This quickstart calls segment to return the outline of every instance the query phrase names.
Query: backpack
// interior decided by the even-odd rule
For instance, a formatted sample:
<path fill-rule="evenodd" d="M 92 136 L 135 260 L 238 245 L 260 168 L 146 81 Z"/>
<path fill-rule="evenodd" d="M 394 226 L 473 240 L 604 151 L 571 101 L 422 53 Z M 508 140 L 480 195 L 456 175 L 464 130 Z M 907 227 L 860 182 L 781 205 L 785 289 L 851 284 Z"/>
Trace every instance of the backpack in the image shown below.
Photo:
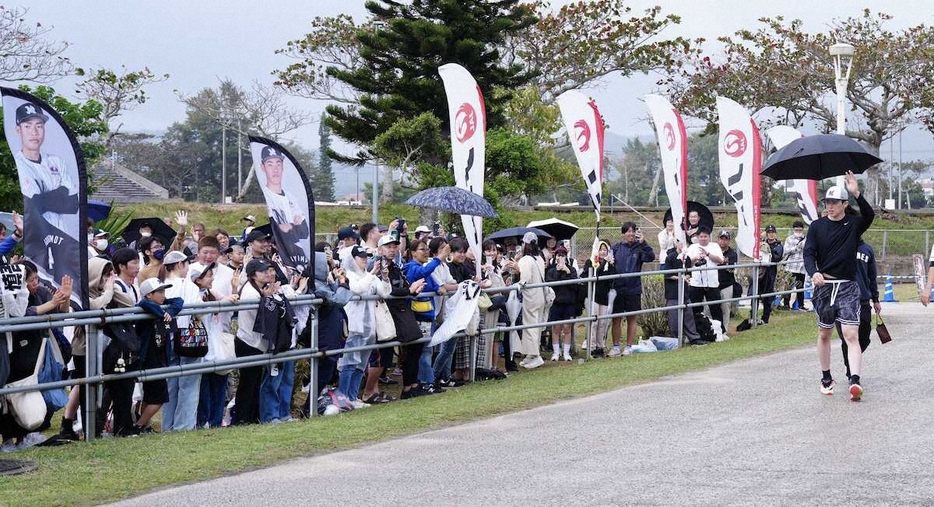
<path fill-rule="evenodd" d="M 317 411 L 319 415 L 333 415 L 345 412 L 352 411 L 354 408 L 347 396 L 335 389 L 331 388 L 323 388 L 319 396 L 317 402 Z"/>
<path fill-rule="evenodd" d="M 695 326 L 698 333 L 703 340 L 711 341 L 715 341 L 717 336 L 708 317 L 702 313 L 697 313 L 695 316 Z"/>

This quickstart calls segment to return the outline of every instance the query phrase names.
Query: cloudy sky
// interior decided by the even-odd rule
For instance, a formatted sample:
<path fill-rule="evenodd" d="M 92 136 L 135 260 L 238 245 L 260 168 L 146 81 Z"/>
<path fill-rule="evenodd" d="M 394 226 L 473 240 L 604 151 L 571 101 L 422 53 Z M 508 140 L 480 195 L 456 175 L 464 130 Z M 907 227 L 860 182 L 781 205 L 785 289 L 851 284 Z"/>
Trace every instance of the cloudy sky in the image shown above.
<path fill-rule="evenodd" d="M 133 68 L 148 66 L 154 73 L 170 73 L 171 79 L 150 88 L 151 101 L 124 116 L 124 131 L 160 130 L 184 117 L 184 107 L 178 102 L 176 93 L 192 94 L 203 88 L 216 86 L 221 78 L 229 78 L 245 86 L 254 81 L 272 83 L 271 71 L 289 65 L 289 59 L 273 52 L 306 33 L 314 16 L 331 16 L 344 12 L 361 19 L 366 15 L 362 0 L 279 0 L 268 2 L 237 0 L 165 0 L 154 2 L 131 0 L 11 0 L 6 6 L 28 6 L 28 18 L 55 27 L 51 35 L 72 44 L 67 55 L 78 65 L 86 67 Z M 804 20 L 809 30 L 821 30 L 834 17 L 856 16 L 865 8 L 894 14 L 893 29 L 932 22 L 930 3 L 922 0 L 879 1 L 825 0 L 820 2 L 795 0 L 765 6 L 746 0 L 637 0 L 626 3 L 638 11 L 659 3 L 665 12 L 682 15 L 682 25 L 673 27 L 663 35 L 712 38 L 744 28 L 755 28 L 759 17 L 780 15 Z M 609 80 L 588 93 L 595 97 L 613 132 L 622 136 L 651 135 L 640 96 L 653 91 L 655 77 L 638 76 L 634 78 Z M 914 134 L 904 144 L 905 160 L 932 156 L 934 141 L 928 134 Z M 317 124 L 292 133 L 290 138 L 310 148 L 317 147 Z M 293 107 L 320 114 L 325 104 L 307 99 L 292 99 Z M 68 93 L 70 83 L 58 83 L 59 91 Z"/>

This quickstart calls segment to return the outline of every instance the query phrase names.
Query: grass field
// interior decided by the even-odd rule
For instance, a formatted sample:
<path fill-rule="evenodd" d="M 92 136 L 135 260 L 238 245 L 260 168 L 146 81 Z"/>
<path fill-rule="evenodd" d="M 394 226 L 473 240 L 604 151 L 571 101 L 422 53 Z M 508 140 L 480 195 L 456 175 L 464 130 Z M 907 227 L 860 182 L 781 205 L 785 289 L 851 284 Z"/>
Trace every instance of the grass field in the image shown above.
<path fill-rule="evenodd" d="M 136 495 L 156 488 L 202 480 L 278 463 L 288 459 L 318 454 L 534 407 L 654 380 L 662 377 L 813 343 L 815 332 L 813 313 L 777 312 L 769 325 L 735 335 L 727 342 L 661 353 L 635 355 L 627 358 L 592 360 L 582 365 L 575 363 L 551 363 L 537 370 L 513 374 L 505 381 L 476 383 L 441 395 L 396 402 L 338 416 L 281 424 L 206 430 L 177 434 L 160 434 L 127 439 L 109 439 L 52 448 L 32 448 L 9 457 L 35 460 L 39 469 L 23 476 L 0 478 L 0 497 L 16 505 L 91 505 Z"/>

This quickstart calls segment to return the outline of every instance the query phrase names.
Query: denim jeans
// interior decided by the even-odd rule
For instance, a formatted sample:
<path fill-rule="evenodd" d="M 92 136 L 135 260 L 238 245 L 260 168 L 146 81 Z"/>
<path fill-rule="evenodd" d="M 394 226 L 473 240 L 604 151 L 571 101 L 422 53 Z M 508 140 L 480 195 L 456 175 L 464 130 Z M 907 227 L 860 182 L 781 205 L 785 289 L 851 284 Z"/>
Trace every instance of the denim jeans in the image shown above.
<path fill-rule="evenodd" d="M 425 344 L 420 356 L 418 364 L 418 382 L 421 384 L 433 384 L 435 379 L 432 364 L 432 360 L 433 348 Z"/>
<path fill-rule="evenodd" d="M 228 376 L 212 373 L 202 374 L 200 397 L 198 409 L 198 427 L 201 428 L 207 425 L 213 428 L 221 427 L 227 400 Z"/>
<path fill-rule="evenodd" d="M 339 377 L 338 390 L 346 396 L 352 401 L 358 399 L 360 387 L 362 383 L 364 375 L 364 370 L 353 367 L 346 367 L 340 371 Z"/>
<path fill-rule="evenodd" d="M 453 358 L 458 340 L 457 338 L 452 338 L 438 345 L 439 352 L 434 361 L 433 366 L 433 375 L 435 379 L 448 379 L 451 378 Z"/>
<path fill-rule="evenodd" d="M 265 424 L 275 419 L 282 420 L 290 418 L 291 410 L 292 389 L 294 382 L 294 361 L 285 361 L 265 368 L 260 389 L 260 421 Z M 271 369 L 278 364 L 278 375 L 270 376 Z"/>
<path fill-rule="evenodd" d="M 201 374 L 167 379 L 169 395 L 169 401 L 162 406 L 162 432 L 194 430 L 196 424 L 200 392 Z M 172 354 L 169 360 L 168 365 L 186 365 L 202 362 L 202 358 L 177 357 Z"/>

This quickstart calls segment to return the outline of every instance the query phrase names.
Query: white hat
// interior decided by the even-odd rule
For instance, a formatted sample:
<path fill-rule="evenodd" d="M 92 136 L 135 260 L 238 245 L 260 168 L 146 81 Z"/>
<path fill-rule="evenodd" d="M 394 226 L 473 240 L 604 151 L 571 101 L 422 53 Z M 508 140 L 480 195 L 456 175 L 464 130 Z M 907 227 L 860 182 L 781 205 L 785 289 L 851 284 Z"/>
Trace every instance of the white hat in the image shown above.
<path fill-rule="evenodd" d="M 207 271 L 211 271 L 216 267 L 216 263 L 210 263 L 209 265 L 205 266 L 201 264 L 197 264 L 193 265 L 189 268 L 189 278 L 194 282 L 203 276 Z"/>
<path fill-rule="evenodd" d="M 833 200 L 848 201 L 849 197 L 848 193 L 844 187 L 838 186 L 832 186 L 826 192 L 824 200 L 831 199 Z"/>
<path fill-rule="evenodd" d="M 430 233 L 431 229 L 428 227 L 424 225 L 420 225 L 415 229 L 415 233 L 417 234 L 422 233 Z"/>
<path fill-rule="evenodd" d="M 401 240 L 394 238 L 390 233 L 385 235 L 381 236 L 378 242 L 378 248 L 388 244 L 393 243 L 399 244 Z"/>
<path fill-rule="evenodd" d="M 189 260 L 189 257 L 180 251 L 174 250 L 169 252 L 164 256 L 163 261 L 163 265 L 168 265 L 173 264 L 184 261 Z"/>
<path fill-rule="evenodd" d="M 538 238 L 536 234 L 534 232 L 528 231 L 530 232 L 526 232 L 522 238 L 522 241 L 524 244 L 537 243 Z"/>
<path fill-rule="evenodd" d="M 170 284 L 165 284 L 161 282 L 158 278 L 153 277 L 146 280 L 141 284 L 140 289 L 140 296 L 144 297 L 149 294 L 156 291 L 163 290 L 173 286 Z"/>
<path fill-rule="evenodd" d="M 240 220 L 243 220 L 253 222 L 257 221 L 256 220 L 255 216 L 251 214 L 246 216 Z"/>

